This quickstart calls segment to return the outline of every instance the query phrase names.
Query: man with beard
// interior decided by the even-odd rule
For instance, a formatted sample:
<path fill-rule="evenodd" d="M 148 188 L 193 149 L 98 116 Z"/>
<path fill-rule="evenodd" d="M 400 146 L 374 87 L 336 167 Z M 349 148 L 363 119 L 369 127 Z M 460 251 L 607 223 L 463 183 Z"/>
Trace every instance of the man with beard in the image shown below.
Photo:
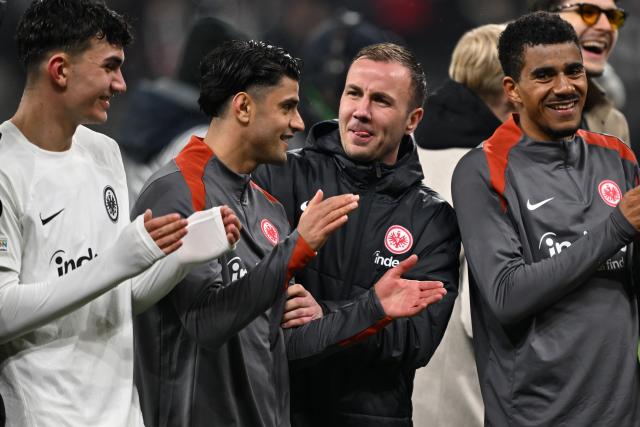
<path fill-rule="evenodd" d="M 499 39 L 499 56 L 505 75 L 502 86 L 518 112 L 479 147 L 465 155 L 454 171 L 452 191 L 470 272 L 470 283 L 475 355 L 485 408 L 485 425 L 590 425 L 631 426 L 639 420 L 640 379 L 637 360 L 638 312 L 634 286 L 631 243 L 640 229 L 640 196 L 637 161 L 630 149 L 615 137 L 579 130 L 587 89 L 587 79 L 577 36 L 569 24 L 554 14 L 539 12 L 522 17 L 508 26 Z"/>

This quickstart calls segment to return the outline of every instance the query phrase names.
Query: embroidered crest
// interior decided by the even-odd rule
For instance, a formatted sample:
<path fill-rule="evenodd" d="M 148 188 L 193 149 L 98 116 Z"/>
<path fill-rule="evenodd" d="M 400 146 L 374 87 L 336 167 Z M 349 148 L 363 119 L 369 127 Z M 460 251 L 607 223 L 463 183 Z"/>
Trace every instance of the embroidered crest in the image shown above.
<path fill-rule="evenodd" d="M 276 227 L 267 219 L 263 219 L 260 224 L 262 232 L 267 239 L 275 246 L 279 241 L 279 233 Z"/>
<path fill-rule="evenodd" d="M 119 213 L 119 207 L 117 199 L 115 192 L 111 186 L 106 186 L 103 192 L 103 196 L 105 208 L 109 218 L 114 223 L 118 221 Z"/>
<path fill-rule="evenodd" d="M 405 228 L 399 225 L 392 225 L 387 231 L 385 235 L 385 246 L 392 254 L 403 254 L 410 250 L 413 244 L 413 238 L 410 232 Z"/>
<path fill-rule="evenodd" d="M 598 191 L 603 201 L 608 205 L 614 207 L 618 204 L 622 197 L 622 193 L 618 185 L 614 181 L 610 180 L 603 180 L 598 186 Z"/>

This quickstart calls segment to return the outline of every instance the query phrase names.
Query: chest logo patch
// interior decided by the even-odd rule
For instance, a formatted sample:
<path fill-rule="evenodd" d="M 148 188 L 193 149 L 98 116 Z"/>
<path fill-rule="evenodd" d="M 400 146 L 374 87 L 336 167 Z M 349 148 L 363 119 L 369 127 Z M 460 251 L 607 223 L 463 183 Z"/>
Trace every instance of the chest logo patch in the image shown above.
<path fill-rule="evenodd" d="M 618 185 L 614 181 L 610 180 L 603 180 L 598 186 L 598 191 L 603 201 L 608 205 L 614 207 L 618 204 L 622 197 L 621 191 Z"/>
<path fill-rule="evenodd" d="M 399 225 L 392 225 L 387 231 L 385 235 L 385 246 L 392 254 L 403 254 L 410 250 L 413 244 L 413 238 L 410 232 L 405 228 Z"/>
<path fill-rule="evenodd" d="M 118 221 L 119 213 L 119 207 L 117 199 L 115 192 L 111 186 L 106 186 L 103 191 L 103 196 L 105 208 L 109 218 L 114 223 Z"/>
<path fill-rule="evenodd" d="M 267 219 L 263 219 L 260 224 L 261 230 L 266 238 L 275 246 L 279 241 L 279 233 L 276 227 Z"/>

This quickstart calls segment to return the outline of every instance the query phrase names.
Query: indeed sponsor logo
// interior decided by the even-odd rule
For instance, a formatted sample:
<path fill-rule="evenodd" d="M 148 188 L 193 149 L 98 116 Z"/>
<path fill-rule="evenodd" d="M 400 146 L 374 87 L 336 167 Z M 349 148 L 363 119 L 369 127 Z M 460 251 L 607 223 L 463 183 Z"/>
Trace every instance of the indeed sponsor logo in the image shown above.
<path fill-rule="evenodd" d="M 539 244 L 539 249 L 546 249 L 551 257 L 558 255 L 565 249 L 571 246 L 571 242 L 567 241 L 559 242 L 555 233 L 547 232 L 541 238 Z M 609 259 L 598 267 L 598 271 L 613 271 L 623 269 L 625 264 L 624 255 L 628 248 L 625 246 L 620 249 L 617 255 Z M 583 234 L 587 235 L 588 231 L 584 231 Z"/>
<path fill-rule="evenodd" d="M 64 250 L 58 250 L 54 253 L 50 259 L 50 266 L 52 262 L 57 266 L 56 270 L 59 278 L 73 270 L 79 267 L 85 262 L 91 261 L 99 255 L 93 251 L 92 248 L 88 248 L 87 254 L 81 256 L 76 259 L 72 258 L 67 258 L 67 255 Z"/>
<path fill-rule="evenodd" d="M 236 256 L 227 262 L 227 266 L 229 270 L 231 277 L 232 282 L 237 280 L 243 277 L 247 274 L 247 269 L 244 268 L 241 258 Z"/>
<path fill-rule="evenodd" d="M 378 250 L 374 252 L 374 262 L 375 264 L 387 267 L 396 267 L 399 263 L 400 261 L 393 258 L 393 256 L 385 257 L 381 255 L 379 250 Z"/>
<path fill-rule="evenodd" d="M 556 234 L 552 232 L 546 232 L 541 238 L 539 242 L 539 249 L 542 249 L 543 246 L 545 246 L 549 253 L 550 257 L 552 257 L 560 253 L 564 249 L 571 246 L 571 242 L 567 241 L 558 242 Z"/>

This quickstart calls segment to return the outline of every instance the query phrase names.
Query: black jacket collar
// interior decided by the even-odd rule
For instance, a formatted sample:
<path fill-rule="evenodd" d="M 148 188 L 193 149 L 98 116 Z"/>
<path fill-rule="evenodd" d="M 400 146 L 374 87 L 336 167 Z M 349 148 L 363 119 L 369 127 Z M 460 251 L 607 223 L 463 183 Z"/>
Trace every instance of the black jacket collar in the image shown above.
<path fill-rule="evenodd" d="M 389 166 L 377 161 L 366 163 L 358 162 L 351 159 L 345 153 L 340 140 L 338 125 L 336 120 L 321 122 L 313 126 L 308 136 L 305 149 L 311 151 L 322 153 L 333 158 L 337 165 L 346 175 L 355 186 L 364 189 L 373 189 L 377 192 L 393 195 L 401 194 L 414 185 L 422 181 L 423 175 L 417 152 L 416 145 L 411 136 L 405 136 L 401 142 L 396 164 Z"/>

